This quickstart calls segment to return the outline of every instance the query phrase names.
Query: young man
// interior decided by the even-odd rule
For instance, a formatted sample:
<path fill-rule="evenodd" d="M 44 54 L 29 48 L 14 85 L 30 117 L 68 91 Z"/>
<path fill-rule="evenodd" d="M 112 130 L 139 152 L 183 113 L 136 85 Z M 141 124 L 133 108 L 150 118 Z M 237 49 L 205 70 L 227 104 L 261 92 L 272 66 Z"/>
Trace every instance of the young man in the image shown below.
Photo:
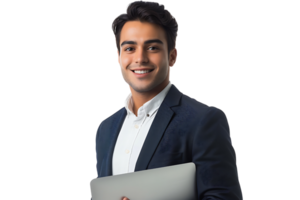
<path fill-rule="evenodd" d="M 241 200 L 242 196 L 237 173 L 235 153 L 230 140 L 228 123 L 225 114 L 220 110 L 214 107 L 209 107 L 181 93 L 169 80 L 170 67 L 174 65 L 177 55 L 175 44 L 178 29 L 177 22 L 163 6 L 156 3 L 138 1 L 129 5 L 127 13 L 117 17 L 113 23 L 113 30 L 115 34 L 118 53 L 118 58 L 123 77 L 130 87 L 131 93 L 125 101 L 125 106 L 100 124 L 96 138 L 97 166 L 98 177 L 102 177 L 179 164 L 194 162 L 196 166 L 197 194 L 199 200 L 215 199 Z"/>

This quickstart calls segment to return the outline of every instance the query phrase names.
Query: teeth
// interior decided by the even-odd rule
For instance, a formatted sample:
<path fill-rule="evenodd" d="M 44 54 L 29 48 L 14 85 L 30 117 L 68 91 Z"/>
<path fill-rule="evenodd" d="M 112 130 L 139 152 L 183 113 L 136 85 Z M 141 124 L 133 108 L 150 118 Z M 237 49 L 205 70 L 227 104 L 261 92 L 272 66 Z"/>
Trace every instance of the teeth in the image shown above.
<path fill-rule="evenodd" d="M 142 74 L 150 72 L 150 70 L 135 70 L 134 73 Z"/>

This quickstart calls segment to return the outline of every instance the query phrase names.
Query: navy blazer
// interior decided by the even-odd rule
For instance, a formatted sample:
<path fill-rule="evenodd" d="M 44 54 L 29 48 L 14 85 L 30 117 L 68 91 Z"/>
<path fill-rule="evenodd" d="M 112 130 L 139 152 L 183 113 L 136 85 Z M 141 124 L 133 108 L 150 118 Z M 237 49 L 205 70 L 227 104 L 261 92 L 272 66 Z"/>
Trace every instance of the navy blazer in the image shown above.
<path fill-rule="evenodd" d="M 235 153 L 231 143 L 228 123 L 225 114 L 220 110 L 214 107 L 209 107 L 183 94 L 173 85 L 172 85 L 164 100 L 159 108 L 151 126 L 140 153 L 135 167 L 135 171 L 150 169 L 192 162 L 196 164 L 196 174 L 197 196 L 199 200 L 242 200 L 242 194 L 238 179 Z M 96 139 L 97 166 L 98 178 L 112 175 L 112 159 L 114 147 L 119 133 L 127 113 L 124 107 L 103 121 L 98 128 Z"/>

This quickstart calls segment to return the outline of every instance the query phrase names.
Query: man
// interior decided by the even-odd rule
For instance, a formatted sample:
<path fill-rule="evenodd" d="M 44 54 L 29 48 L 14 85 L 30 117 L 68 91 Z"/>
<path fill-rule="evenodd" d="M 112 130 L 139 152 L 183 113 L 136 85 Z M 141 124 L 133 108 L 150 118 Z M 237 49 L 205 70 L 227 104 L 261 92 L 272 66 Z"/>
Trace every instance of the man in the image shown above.
<path fill-rule="evenodd" d="M 174 65 L 177 55 L 175 44 L 177 33 L 177 22 L 163 6 L 156 3 L 138 1 L 130 4 L 127 10 L 127 14 L 120 15 L 113 23 L 113 30 L 115 34 L 118 53 L 118 58 L 123 77 L 130 87 L 131 93 L 125 101 L 125 106 L 100 124 L 96 138 L 97 166 L 98 178 L 102 177 L 192 162 L 196 164 L 197 196 L 198 200 L 213 200 L 220 199 L 241 200 L 242 196 L 237 173 L 235 153 L 230 140 L 228 123 L 225 114 L 219 109 L 207 106 L 181 93 L 169 80 L 170 67 Z M 129 199 L 125 196 L 124 200 Z"/>

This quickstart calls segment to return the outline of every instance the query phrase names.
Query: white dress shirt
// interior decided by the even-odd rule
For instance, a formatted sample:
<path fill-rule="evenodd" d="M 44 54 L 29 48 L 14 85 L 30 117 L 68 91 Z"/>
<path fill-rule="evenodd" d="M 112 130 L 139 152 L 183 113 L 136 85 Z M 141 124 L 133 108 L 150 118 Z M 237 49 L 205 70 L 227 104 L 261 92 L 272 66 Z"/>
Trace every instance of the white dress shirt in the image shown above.
<path fill-rule="evenodd" d="M 134 172 L 135 166 L 142 147 L 149 130 L 159 108 L 164 99 L 168 92 L 172 84 L 170 83 L 158 94 L 153 98 L 145 103 L 138 109 L 137 116 L 132 112 L 133 103 L 131 94 L 128 95 L 125 102 L 125 107 L 127 111 L 127 115 L 124 121 L 116 142 L 113 154 L 112 167 L 113 175 L 116 175 L 125 173 Z"/>

